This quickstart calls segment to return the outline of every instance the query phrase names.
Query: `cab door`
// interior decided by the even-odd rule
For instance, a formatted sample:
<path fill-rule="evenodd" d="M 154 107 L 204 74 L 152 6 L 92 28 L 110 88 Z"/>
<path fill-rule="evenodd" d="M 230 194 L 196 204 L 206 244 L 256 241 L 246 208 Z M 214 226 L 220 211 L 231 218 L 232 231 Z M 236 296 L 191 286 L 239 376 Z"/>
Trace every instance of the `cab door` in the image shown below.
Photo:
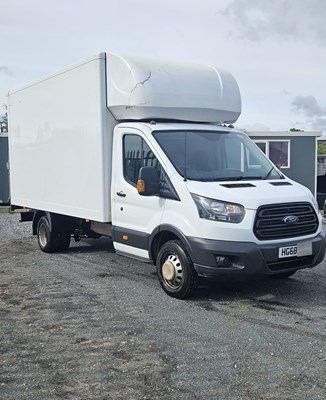
<path fill-rule="evenodd" d="M 144 166 L 150 166 L 155 167 L 159 175 L 162 168 L 162 164 L 158 159 L 142 132 L 136 129 L 132 129 L 116 128 L 114 135 L 114 144 L 112 193 L 111 197 L 112 201 L 113 244 L 117 252 L 144 260 L 149 260 L 148 244 L 150 235 L 156 227 L 160 226 L 166 200 L 158 195 L 152 196 L 141 196 L 137 191 L 136 187 L 140 168 Z"/>

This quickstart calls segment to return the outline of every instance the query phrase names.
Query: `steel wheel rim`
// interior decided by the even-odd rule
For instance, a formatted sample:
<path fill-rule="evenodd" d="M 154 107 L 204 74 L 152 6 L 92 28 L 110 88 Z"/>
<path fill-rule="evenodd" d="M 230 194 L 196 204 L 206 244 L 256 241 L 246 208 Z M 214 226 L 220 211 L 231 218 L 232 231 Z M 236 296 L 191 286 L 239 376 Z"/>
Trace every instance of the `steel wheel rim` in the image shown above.
<path fill-rule="evenodd" d="M 174 289 L 178 289 L 181 285 L 183 281 L 183 270 L 181 262 L 178 256 L 174 254 L 170 254 L 165 260 L 165 261 L 162 266 L 161 271 L 162 269 L 162 277 L 164 282 L 169 288 Z M 164 266 L 168 263 L 173 266 L 174 272 L 174 276 L 169 279 L 165 276 L 164 271 Z"/>
<path fill-rule="evenodd" d="M 44 247 L 46 246 L 48 241 L 46 227 L 45 228 L 45 224 L 42 223 L 39 228 L 39 241 L 41 246 Z"/>

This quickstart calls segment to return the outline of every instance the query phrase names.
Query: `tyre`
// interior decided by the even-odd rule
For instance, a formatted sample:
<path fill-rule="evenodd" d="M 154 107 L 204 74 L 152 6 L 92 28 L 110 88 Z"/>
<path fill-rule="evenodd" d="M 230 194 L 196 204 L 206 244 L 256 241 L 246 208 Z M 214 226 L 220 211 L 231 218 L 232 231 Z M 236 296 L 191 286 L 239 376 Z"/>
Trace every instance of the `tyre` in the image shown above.
<path fill-rule="evenodd" d="M 198 277 L 196 272 L 194 269 L 193 264 L 182 242 L 178 240 L 172 240 L 174 241 L 169 241 L 164 244 L 159 251 L 156 264 L 159 281 L 163 289 L 169 296 L 180 299 L 184 299 L 190 296 L 194 292 L 197 287 L 198 281 Z"/>
<path fill-rule="evenodd" d="M 48 219 L 46 216 L 42 216 L 38 222 L 37 227 L 37 232 L 38 242 L 39 246 L 42 251 L 47 253 L 51 253 L 59 251 L 64 251 L 68 249 L 70 244 L 70 234 L 66 232 L 62 232 L 58 233 L 56 232 L 50 231 L 50 227 Z"/>
<path fill-rule="evenodd" d="M 65 232 L 58 234 L 57 241 L 57 251 L 64 251 L 68 250 L 69 246 L 70 246 L 71 236 L 69 233 Z"/>
<path fill-rule="evenodd" d="M 46 216 L 42 216 L 39 220 L 37 226 L 37 231 L 38 243 L 40 248 L 43 252 L 50 253 L 57 251 L 58 241 L 54 234 L 50 230 L 49 222 L 47 217 Z"/>

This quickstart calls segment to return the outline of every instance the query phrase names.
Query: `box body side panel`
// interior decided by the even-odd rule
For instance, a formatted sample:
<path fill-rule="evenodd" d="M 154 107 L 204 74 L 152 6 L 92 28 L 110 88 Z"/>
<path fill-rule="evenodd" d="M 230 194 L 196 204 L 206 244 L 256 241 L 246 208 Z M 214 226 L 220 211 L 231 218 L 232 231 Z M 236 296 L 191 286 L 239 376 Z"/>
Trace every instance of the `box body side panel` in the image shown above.
<path fill-rule="evenodd" d="M 110 176 L 112 132 L 115 121 L 106 107 L 105 70 L 105 59 L 100 55 L 88 61 L 37 83 L 11 93 L 8 98 L 10 135 L 9 136 L 10 152 L 11 204 L 104 222 L 110 222 Z"/>

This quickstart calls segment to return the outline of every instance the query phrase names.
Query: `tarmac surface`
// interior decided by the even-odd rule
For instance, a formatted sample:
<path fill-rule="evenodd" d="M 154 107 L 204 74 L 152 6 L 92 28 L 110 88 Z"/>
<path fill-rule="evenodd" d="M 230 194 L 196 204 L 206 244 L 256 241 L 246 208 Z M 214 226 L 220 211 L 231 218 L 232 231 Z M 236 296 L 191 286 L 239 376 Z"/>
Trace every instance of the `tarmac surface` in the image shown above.
<path fill-rule="evenodd" d="M 270 279 L 237 283 L 212 283 L 207 287 L 201 287 L 191 300 L 182 301 L 170 298 L 160 288 L 154 266 L 116 256 L 110 239 L 86 240 L 73 244 L 67 253 L 45 254 L 39 250 L 36 238 L 32 236 L 30 223 L 18 223 L 19 215 L 0 214 L 0 400 L 45 400 L 58 399 L 127 400 L 159 399 L 186 400 L 250 400 L 277 399 L 326 400 L 326 277 L 325 262 L 311 270 L 304 270 L 285 280 Z"/>

